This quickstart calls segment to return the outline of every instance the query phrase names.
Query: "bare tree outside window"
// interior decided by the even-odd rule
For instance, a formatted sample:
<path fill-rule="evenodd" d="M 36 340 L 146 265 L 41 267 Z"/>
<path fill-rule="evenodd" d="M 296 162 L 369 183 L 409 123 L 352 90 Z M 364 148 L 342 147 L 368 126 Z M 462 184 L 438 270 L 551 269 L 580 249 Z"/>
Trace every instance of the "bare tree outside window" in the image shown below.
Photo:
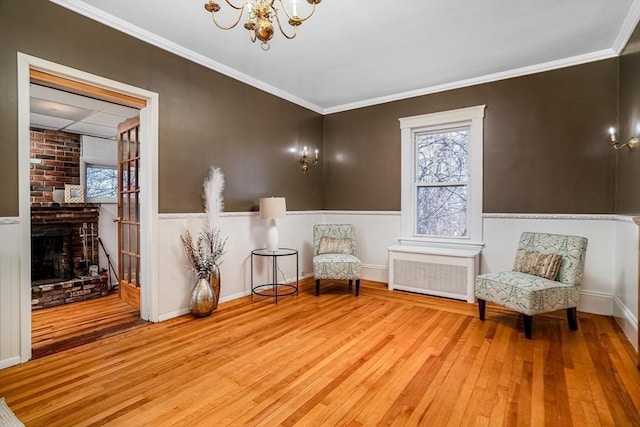
<path fill-rule="evenodd" d="M 469 157 L 468 146 L 468 137 L 469 127 L 417 134 L 415 138 L 416 150 L 416 231 L 418 235 L 457 237 L 466 237 L 468 232 L 467 207 L 468 194 L 467 187 L 469 182 L 468 161 Z"/>
<path fill-rule="evenodd" d="M 86 170 L 86 198 L 116 198 L 118 188 L 117 169 L 111 167 L 87 165 Z"/>

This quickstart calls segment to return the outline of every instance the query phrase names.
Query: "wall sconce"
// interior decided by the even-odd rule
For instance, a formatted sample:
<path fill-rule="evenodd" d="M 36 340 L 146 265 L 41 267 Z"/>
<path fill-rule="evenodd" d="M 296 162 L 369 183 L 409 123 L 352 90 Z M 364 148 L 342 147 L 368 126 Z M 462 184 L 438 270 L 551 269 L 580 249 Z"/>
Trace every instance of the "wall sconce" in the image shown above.
<path fill-rule="evenodd" d="M 640 146 L 640 139 L 636 137 L 633 137 L 623 144 L 618 144 L 616 137 L 615 128 L 611 127 L 609 129 L 610 140 L 609 145 L 616 150 L 618 150 L 626 146 L 628 147 L 630 151 L 634 151 L 639 144 Z"/>
<path fill-rule="evenodd" d="M 301 157 L 299 161 L 301 169 L 302 169 L 303 173 L 306 173 L 310 166 L 315 166 L 319 161 L 319 150 L 315 148 L 315 155 L 313 159 L 310 159 L 308 151 L 307 146 L 304 146 Z"/>

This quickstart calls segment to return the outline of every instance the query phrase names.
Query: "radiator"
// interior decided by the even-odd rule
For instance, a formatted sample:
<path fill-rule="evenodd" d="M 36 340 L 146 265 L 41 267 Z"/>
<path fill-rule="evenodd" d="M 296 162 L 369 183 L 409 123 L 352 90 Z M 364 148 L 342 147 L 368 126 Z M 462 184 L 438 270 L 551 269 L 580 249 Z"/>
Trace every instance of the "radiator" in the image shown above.
<path fill-rule="evenodd" d="M 475 250 L 435 248 L 407 245 L 398 245 L 389 247 L 389 289 L 414 292 L 475 302 L 474 281 L 479 269 L 479 251 Z"/>

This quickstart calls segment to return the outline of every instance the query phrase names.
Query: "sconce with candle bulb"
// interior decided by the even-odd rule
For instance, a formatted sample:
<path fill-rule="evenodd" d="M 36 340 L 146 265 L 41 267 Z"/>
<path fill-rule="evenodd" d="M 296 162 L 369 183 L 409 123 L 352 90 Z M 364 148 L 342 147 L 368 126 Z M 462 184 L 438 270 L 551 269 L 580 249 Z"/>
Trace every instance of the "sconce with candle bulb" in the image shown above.
<path fill-rule="evenodd" d="M 315 148 L 315 154 L 313 159 L 309 159 L 309 153 L 306 145 L 304 147 L 299 161 L 301 169 L 305 174 L 307 172 L 310 166 L 316 166 L 319 161 L 319 150 Z"/>
<path fill-rule="evenodd" d="M 636 137 L 630 138 L 626 143 L 622 144 L 618 143 L 617 141 L 615 128 L 610 126 L 609 130 L 610 140 L 609 145 L 616 150 L 618 150 L 626 146 L 628 147 L 630 151 L 634 151 L 639 144 L 640 146 L 640 139 Z"/>

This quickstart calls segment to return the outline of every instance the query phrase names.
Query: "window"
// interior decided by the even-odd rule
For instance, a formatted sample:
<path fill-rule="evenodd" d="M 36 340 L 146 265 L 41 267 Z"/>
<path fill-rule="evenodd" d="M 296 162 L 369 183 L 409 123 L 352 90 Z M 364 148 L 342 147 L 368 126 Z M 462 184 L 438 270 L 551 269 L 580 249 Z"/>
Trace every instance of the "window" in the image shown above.
<path fill-rule="evenodd" d="M 80 162 L 80 180 L 85 190 L 85 201 L 91 203 L 117 203 L 118 187 L 117 154 L 118 153 L 116 140 L 114 140 L 83 135 Z"/>
<path fill-rule="evenodd" d="M 484 106 L 474 107 L 400 119 L 402 148 L 402 241 L 408 243 L 422 242 L 440 244 L 444 246 L 482 245 L 482 143 Z"/>
<path fill-rule="evenodd" d="M 466 237 L 468 232 L 467 221 L 468 150 L 468 127 L 463 128 L 420 133 L 415 135 L 416 163 L 415 167 L 416 227 L 416 234 L 424 236 L 437 236 Z"/>
<path fill-rule="evenodd" d="M 118 185 L 117 168 L 113 166 L 92 164 L 83 162 L 83 169 L 82 173 L 84 178 L 85 201 L 96 203 L 116 203 L 117 199 Z"/>
<path fill-rule="evenodd" d="M 87 165 L 86 170 L 86 196 L 89 198 L 115 198 L 117 194 L 118 185 L 116 168 L 92 165 Z"/>

